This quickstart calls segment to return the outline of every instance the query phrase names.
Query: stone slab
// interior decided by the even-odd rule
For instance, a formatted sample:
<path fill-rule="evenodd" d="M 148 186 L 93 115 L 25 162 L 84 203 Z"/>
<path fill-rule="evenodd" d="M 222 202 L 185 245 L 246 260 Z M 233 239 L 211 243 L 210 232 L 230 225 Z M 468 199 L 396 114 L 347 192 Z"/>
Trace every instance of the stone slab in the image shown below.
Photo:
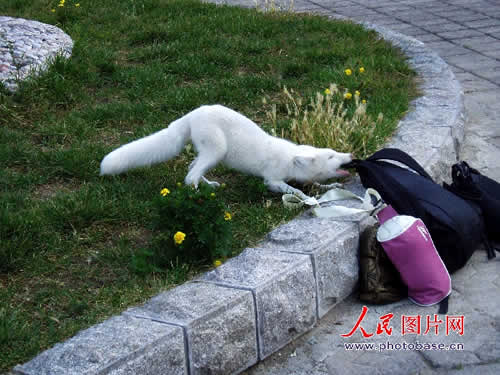
<path fill-rule="evenodd" d="M 475 71 L 481 73 L 482 70 L 490 68 L 496 65 L 496 62 L 494 58 L 487 57 L 482 55 L 478 53 L 471 53 L 470 55 L 460 56 L 451 56 L 447 57 L 447 61 L 452 65 L 463 69 L 467 71 Z"/>
<path fill-rule="evenodd" d="M 318 301 L 318 318 L 322 317 L 334 306 L 350 294 L 356 289 L 359 270 L 358 248 L 359 238 L 359 221 L 341 221 L 315 217 L 306 214 L 294 220 L 281 226 L 269 233 L 266 239 L 265 247 L 284 252 L 307 254 L 311 255 L 316 277 Z M 353 200 L 337 202 L 338 204 L 347 207 L 360 207 L 359 202 Z"/>
<path fill-rule="evenodd" d="M 485 35 L 481 32 L 474 30 L 468 29 L 463 30 L 449 31 L 448 31 L 437 33 L 440 36 L 446 39 L 451 40 L 459 39 L 478 36 L 479 37 L 483 36 Z"/>
<path fill-rule="evenodd" d="M 265 358 L 311 328 L 316 323 L 316 284 L 310 256 L 306 255 L 275 252 L 260 248 L 248 248 L 242 253 L 216 269 L 203 275 L 200 280 L 233 287 L 251 290 L 255 297 L 258 329 L 259 351 L 260 360 Z"/>
<path fill-rule="evenodd" d="M 330 246 L 315 252 L 315 262 L 317 279 L 318 295 L 318 313 L 319 317 L 323 317 L 330 309 L 343 300 L 349 295 L 354 292 L 357 287 L 357 282 L 359 271 L 359 260 L 358 256 L 359 238 L 359 231 L 350 230 L 338 235 Z"/>
<path fill-rule="evenodd" d="M 13 374 L 32 375 L 65 375 L 108 374 L 118 375 L 147 374 L 154 375 L 159 374 L 184 375 L 188 374 L 186 360 L 184 338 L 182 328 L 125 315 L 120 315 L 111 318 L 100 324 L 83 331 L 65 342 L 56 345 L 52 348 L 42 353 L 26 364 L 14 367 Z"/>
<path fill-rule="evenodd" d="M 229 374 L 238 373 L 257 362 L 258 357 L 257 352 L 256 315 L 251 291 L 239 290 L 210 284 L 195 282 L 190 282 L 160 294 L 150 300 L 142 306 L 128 309 L 125 314 L 160 322 L 177 325 L 184 328 L 186 336 L 190 375 L 203 374 Z"/>
<path fill-rule="evenodd" d="M 426 43 L 428 42 L 433 42 L 442 41 L 446 40 L 437 35 L 432 33 L 428 33 L 428 34 L 419 35 L 418 38 L 421 41 Z M 391 25 L 387 26 L 390 27 L 390 26 Z"/>
<path fill-rule="evenodd" d="M 424 26 L 425 29 L 430 32 L 434 33 L 447 32 L 459 30 L 462 30 L 466 28 L 464 25 L 458 23 L 452 22 L 444 22 L 446 23 L 441 23 L 428 25 Z"/>

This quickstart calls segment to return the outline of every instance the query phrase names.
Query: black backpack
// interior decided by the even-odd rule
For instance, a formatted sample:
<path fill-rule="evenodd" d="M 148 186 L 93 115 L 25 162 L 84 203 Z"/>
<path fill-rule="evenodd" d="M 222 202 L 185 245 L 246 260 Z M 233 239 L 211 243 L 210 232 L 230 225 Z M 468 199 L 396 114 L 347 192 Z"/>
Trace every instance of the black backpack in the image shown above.
<path fill-rule="evenodd" d="M 349 165 L 356 169 L 365 188 L 373 188 L 379 192 L 383 200 L 390 205 L 401 215 L 410 215 L 421 219 L 428 229 L 436 247 L 450 274 L 463 267 L 484 238 L 484 224 L 479 208 L 435 183 L 426 171 L 409 155 L 399 149 L 387 148 L 377 152 L 365 160 L 355 160 Z M 401 167 L 389 161 L 400 163 L 409 168 Z"/>
<path fill-rule="evenodd" d="M 477 170 L 472 168 L 464 161 L 463 161 L 452 166 L 452 185 L 443 184 L 446 189 L 454 193 L 480 207 L 484 219 L 486 232 L 489 240 L 499 242 L 500 240 L 500 231 L 498 227 L 500 220 L 500 184 L 488 177 L 483 175 Z M 493 251 L 492 256 L 495 255 Z"/>

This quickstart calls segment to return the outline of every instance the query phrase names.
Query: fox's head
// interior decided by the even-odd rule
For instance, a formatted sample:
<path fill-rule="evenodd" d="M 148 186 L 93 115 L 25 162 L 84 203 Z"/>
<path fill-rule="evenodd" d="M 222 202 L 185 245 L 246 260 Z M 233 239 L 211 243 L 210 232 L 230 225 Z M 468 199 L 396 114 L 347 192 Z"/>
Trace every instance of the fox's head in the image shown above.
<path fill-rule="evenodd" d="M 331 149 L 323 148 L 316 148 L 309 146 L 300 146 L 301 152 L 293 158 L 294 178 L 297 181 L 302 183 L 311 182 L 323 182 L 331 178 L 348 176 L 349 172 L 339 168 L 343 165 L 352 161 L 352 155 L 349 153 L 340 153 Z"/>

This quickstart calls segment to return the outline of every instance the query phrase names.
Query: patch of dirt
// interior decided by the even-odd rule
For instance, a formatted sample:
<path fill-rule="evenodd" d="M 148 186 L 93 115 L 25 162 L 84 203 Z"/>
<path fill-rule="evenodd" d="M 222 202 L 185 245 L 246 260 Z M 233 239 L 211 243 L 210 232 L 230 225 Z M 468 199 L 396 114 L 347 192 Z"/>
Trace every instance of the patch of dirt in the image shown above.
<path fill-rule="evenodd" d="M 60 193 L 71 193 L 77 191 L 81 186 L 72 181 L 56 181 L 52 182 L 46 184 L 38 185 L 33 192 L 33 197 L 36 199 L 46 200 L 54 197 Z"/>

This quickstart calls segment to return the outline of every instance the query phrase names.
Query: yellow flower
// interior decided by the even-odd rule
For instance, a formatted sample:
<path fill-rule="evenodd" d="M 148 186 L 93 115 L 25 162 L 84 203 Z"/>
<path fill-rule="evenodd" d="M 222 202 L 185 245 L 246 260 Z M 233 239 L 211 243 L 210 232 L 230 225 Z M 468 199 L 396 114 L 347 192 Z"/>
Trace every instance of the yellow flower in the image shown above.
<path fill-rule="evenodd" d="M 359 70 L 360 73 L 364 73 L 365 72 L 365 68 L 364 67 L 360 67 Z"/>
<path fill-rule="evenodd" d="M 173 238 L 176 244 L 178 245 L 182 243 L 185 240 L 186 234 L 182 232 L 178 231 L 179 232 L 176 232 Z"/>
<path fill-rule="evenodd" d="M 352 98 L 352 94 L 349 92 L 348 92 L 344 94 L 344 98 L 348 100 L 350 100 Z"/>
<path fill-rule="evenodd" d="M 75 6 L 76 7 L 80 7 L 80 3 L 76 3 Z"/>
<path fill-rule="evenodd" d="M 364 98 L 362 101 L 363 104 L 366 104 L 367 102 Z"/>
<path fill-rule="evenodd" d="M 224 216 L 224 220 L 226 221 L 230 221 L 232 218 L 231 214 L 229 212 L 225 212 Z"/>
<path fill-rule="evenodd" d="M 213 191 L 210 195 L 210 197 L 214 198 L 216 195 Z"/>
<path fill-rule="evenodd" d="M 331 94 L 331 90 L 327 88 L 326 90 L 325 88 L 324 94 L 326 95 L 330 95 Z"/>
<path fill-rule="evenodd" d="M 356 96 L 360 96 L 360 91 L 356 90 L 355 93 Z"/>
<path fill-rule="evenodd" d="M 344 71 L 347 76 L 350 76 L 352 74 L 352 70 L 351 69 L 347 69 Z"/>
<path fill-rule="evenodd" d="M 214 261 L 214 265 L 215 267 L 219 267 L 222 263 L 222 261 L 218 259 Z"/>
<path fill-rule="evenodd" d="M 170 193 L 169 189 L 165 188 L 161 190 L 160 193 L 162 196 L 166 196 Z"/>

